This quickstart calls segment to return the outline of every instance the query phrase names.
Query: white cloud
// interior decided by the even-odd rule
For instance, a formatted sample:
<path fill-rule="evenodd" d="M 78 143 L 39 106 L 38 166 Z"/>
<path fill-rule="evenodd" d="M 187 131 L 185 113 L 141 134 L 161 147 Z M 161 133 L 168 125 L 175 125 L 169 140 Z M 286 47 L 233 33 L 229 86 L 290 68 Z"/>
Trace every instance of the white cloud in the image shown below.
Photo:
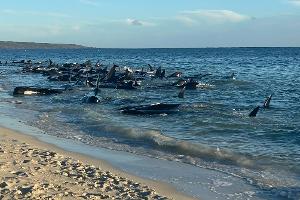
<path fill-rule="evenodd" d="M 177 20 L 187 25 L 193 25 L 198 23 L 198 21 L 192 17 L 183 15 L 180 15 L 176 17 Z"/>
<path fill-rule="evenodd" d="M 300 6 L 300 0 L 289 0 L 289 2 L 295 5 Z"/>
<path fill-rule="evenodd" d="M 141 26 L 144 24 L 140 21 L 135 19 L 131 19 L 129 18 L 126 20 L 127 24 L 137 26 Z"/>
<path fill-rule="evenodd" d="M 126 18 L 126 22 L 128 25 L 137 26 L 155 26 L 155 24 L 150 22 L 143 21 L 135 19 L 128 18 L 127 20 Z"/>
<path fill-rule="evenodd" d="M 93 6 L 98 6 L 98 2 L 95 0 L 80 0 L 81 3 Z"/>
<path fill-rule="evenodd" d="M 70 28 L 75 31 L 80 31 L 81 29 L 82 28 L 78 25 L 75 25 Z"/>
<path fill-rule="evenodd" d="M 196 10 L 192 11 L 184 11 L 178 16 L 177 17 L 178 20 L 186 24 L 191 25 L 201 23 L 223 23 L 228 22 L 235 23 L 251 19 L 251 17 L 237 13 L 233 11 L 227 10 Z"/>

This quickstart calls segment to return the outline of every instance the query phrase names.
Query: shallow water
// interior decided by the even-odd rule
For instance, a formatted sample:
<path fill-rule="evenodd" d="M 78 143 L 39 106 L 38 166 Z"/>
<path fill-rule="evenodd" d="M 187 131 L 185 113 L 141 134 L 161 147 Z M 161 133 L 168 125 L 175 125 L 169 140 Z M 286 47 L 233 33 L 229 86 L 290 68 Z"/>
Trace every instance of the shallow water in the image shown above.
<path fill-rule="evenodd" d="M 24 103 L 15 105 L 16 109 L 25 111 L 26 115 L 15 115 L 20 119 L 57 136 L 79 140 L 87 144 L 165 159 L 183 162 L 202 167 L 211 168 L 233 174 L 246 180 L 250 183 L 276 198 L 286 198 L 297 199 L 300 191 L 300 122 L 300 107 L 299 103 L 300 87 L 300 48 L 220 48 L 208 49 L 94 49 L 72 50 L 0 50 L 0 60 L 9 62 L 13 60 L 30 59 L 36 61 L 43 61 L 51 58 L 55 63 L 76 62 L 81 63 L 89 59 L 94 63 L 99 60 L 105 65 L 111 66 L 114 62 L 122 67 L 129 66 L 135 69 L 146 68 L 148 62 L 156 67 L 161 66 L 168 75 L 176 71 L 181 71 L 187 76 L 210 73 L 211 75 L 199 80 L 203 84 L 196 90 L 187 90 L 184 99 L 174 98 L 179 90 L 169 85 L 176 79 L 159 80 L 153 79 L 142 82 L 141 90 L 129 91 L 110 89 L 101 89 L 99 96 L 102 100 L 98 105 L 81 104 L 81 100 L 87 93 L 92 93 L 92 89 L 83 87 L 77 87 L 60 95 L 45 97 L 30 96 L 26 97 L 11 97 L 13 87 L 23 85 L 60 87 L 67 83 L 57 82 L 49 82 L 46 77 L 36 74 L 21 73 L 21 66 L 8 64 L 1 66 L 1 100 L 3 104 L 12 101 L 20 101 Z M 121 114 L 118 110 L 121 106 L 152 103 L 158 102 L 172 102 L 181 103 L 179 111 L 173 114 L 163 115 L 133 116 Z M 270 109 L 261 109 L 256 118 L 248 118 L 249 112 L 258 105 L 262 105 L 265 97 L 274 93 Z M 236 80 L 225 79 L 233 72 L 237 74 Z"/>

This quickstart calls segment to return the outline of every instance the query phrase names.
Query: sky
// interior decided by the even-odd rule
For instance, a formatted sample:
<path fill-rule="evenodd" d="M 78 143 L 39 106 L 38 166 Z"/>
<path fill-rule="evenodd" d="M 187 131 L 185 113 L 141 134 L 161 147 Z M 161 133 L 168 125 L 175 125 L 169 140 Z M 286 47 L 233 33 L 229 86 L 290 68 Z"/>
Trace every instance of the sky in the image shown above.
<path fill-rule="evenodd" d="M 250 47 L 273 46 L 300 47 L 300 0 L 0 0 L 0 41 L 16 41 L 62 43 L 72 43 L 101 48 L 176 48 L 219 47 Z"/>

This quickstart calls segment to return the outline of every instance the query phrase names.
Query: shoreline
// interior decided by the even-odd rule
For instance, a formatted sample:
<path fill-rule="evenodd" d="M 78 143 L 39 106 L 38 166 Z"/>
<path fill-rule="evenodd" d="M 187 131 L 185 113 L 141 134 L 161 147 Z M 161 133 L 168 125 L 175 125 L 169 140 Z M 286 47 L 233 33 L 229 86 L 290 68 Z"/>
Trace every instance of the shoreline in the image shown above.
<path fill-rule="evenodd" d="M 1 163 L 0 167 L 2 168 L 8 164 L 13 166 L 20 162 L 37 162 L 31 157 L 27 157 L 27 159 L 23 160 L 21 153 L 16 152 L 21 149 L 29 152 L 33 149 L 40 153 L 47 152 L 59 155 L 63 159 L 70 159 L 70 163 L 75 162 L 79 165 L 82 165 L 86 167 L 94 166 L 99 168 L 99 172 L 104 173 L 108 172 L 109 176 L 117 177 L 118 181 L 123 180 L 126 182 L 127 186 L 121 189 L 129 189 L 134 186 L 129 184 L 135 184 L 141 187 L 137 195 L 150 195 L 144 198 L 155 199 L 177 199 L 184 199 L 189 200 L 194 199 L 178 191 L 168 184 L 142 178 L 122 171 L 112 166 L 103 160 L 93 158 L 85 155 L 67 151 L 51 144 L 46 143 L 39 140 L 33 136 L 27 135 L 4 127 L 0 127 L 0 143 L 2 143 L 2 156 L 6 157 L 10 155 L 6 164 Z M 9 174 L 10 168 L 4 167 L 6 170 L 1 170 L 2 181 L 1 179 L 2 186 L 10 185 L 5 179 L 4 173 Z M 38 167 L 40 167 L 46 171 L 52 170 L 53 166 L 48 166 L 47 162 Z M 10 190 L 19 193 L 18 191 L 22 191 L 22 187 L 20 190 L 20 185 L 16 184 L 14 190 Z M 40 174 L 34 170 L 30 172 L 25 170 L 25 174 Z M 63 196 L 67 194 L 71 195 L 71 194 L 75 195 L 74 192 L 69 192 L 65 193 L 58 193 Z M 58 176 L 64 180 L 65 178 L 70 179 L 70 177 L 66 177 L 62 174 Z M 27 183 L 21 183 L 27 185 L 31 180 L 27 178 Z M 56 176 L 57 180 L 57 174 L 55 175 L 50 172 L 50 176 Z M 23 164 L 20 164 L 20 169 L 24 168 Z M 40 191 L 42 188 L 36 188 L 36 191 Z M 58 158 L 51 158 L 60 162 Z M 93 197 L 93 199 L 97 197 L 96 193 Z M 8 192 L 8 191 L 4 189 L 8 186 L 1 188 Z M 79 173 L 78 172 L 75 168 L 75 173 Z M 112 193 L 117 193 L 117 191 L 113 191 Z M 87 194 L 86 192 L 82 192 L 82 194 Z M 113 196 L 109 196 L 109 198 L 113 198 Z M 15 146 L 15 149 L 10 147 Z M 18 159 L 13 160 L 13 157 Z M 43 165 L 47 167 L 41 167 Z M 114 198 L 118 198 L 116 195 Z M 94 189 L 97 190 L 96 186 Z M 104 194 L 103 199 L 105 196 L 105 192 Z M 23 194 L 16 194 L 21 195 Z"/>
<path fill-rule="evenodd" d="M 32 142 L 37 142 L 43 147 L 49 146 L 49 149 L 55 149 L 58 153 L 61 151 L 67 155 L 87 159 L 96 165 L 100 162 L 105 165 L 113 171 L 124 173 L 125 176 L 130 178 L 133 177 L 136 182 L 144 183 L 154 189 L 158 188 L 157 192 L 162 195 L 167 196 L 171 193 L 171 196 L 177 196 L 181 198 L 174 197 L 173 199 L 199 199 L 203 200 L 232 199 L 240 200 L 245 199 L 257 200 L 266 199 L 264 194 L 262 198 L 260 191 L 255 187 L 246 183 L 244 179 L 219 171 L 211 169 L 198 167 L 179 162 L 160 159 L 151 158 L 130 153 L 91 146 L 71 139 L 61 138 L 54 136 L 48 134 L 42 130 L 32 126 L 27 125 L 18 119 L 14 118 L 13 115 L 7 115 L 4 108 L 0 122 L 0 127 L 19 135 L 23 141 L 30 138 Z M 166 191 L 164 187 L 168 188 Z"/>

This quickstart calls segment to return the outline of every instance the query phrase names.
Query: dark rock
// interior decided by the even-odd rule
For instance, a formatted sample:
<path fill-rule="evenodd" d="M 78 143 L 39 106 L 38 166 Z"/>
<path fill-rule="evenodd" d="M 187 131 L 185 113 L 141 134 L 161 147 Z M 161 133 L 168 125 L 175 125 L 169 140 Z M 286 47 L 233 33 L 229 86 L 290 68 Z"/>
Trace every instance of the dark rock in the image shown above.
<path fill-rule="evenodd" d="M 8 186 L 6 182 L 2 182 L 1 184 L 0 182 L 0 188 L 6 188 L 4 187 Z"/>

